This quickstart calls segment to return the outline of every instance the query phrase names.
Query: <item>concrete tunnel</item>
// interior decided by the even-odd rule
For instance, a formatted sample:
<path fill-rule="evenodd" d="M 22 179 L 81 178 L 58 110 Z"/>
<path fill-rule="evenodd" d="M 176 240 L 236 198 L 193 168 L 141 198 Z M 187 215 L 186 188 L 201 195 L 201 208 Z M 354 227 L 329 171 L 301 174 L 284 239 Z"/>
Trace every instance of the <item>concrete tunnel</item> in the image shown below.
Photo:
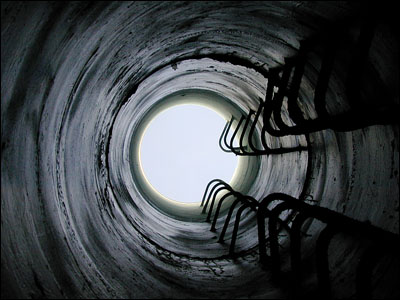
<path fill-rule="evenodd" d="M 291 293 L 292 280 L 274 281 L 268 268 L 260 267 L 257 228 L 254 212 L 246 211 L 241 219 L 233 257 L 228 254 L 232 225 L 227 230 L 224 244 L 217 241 L 229 205 L 223 207 L 214 233 L 198 205 L 183 206 L 167 203 L 147 187 L 138 169 L 137 144 L 145 124 L 158 112 L 172 105 L 195 102 L 210 106 L 228 119 L 257 110 L 260 99 L 265 99 L 269 71 L 282 67 L 300 52 L 302 42 L 318 37 L 333 48 L 341 40 L 326 92 L 326 112 L 333 117 L 351 110 L 361 111 L 366 120 L 350 130 L 322 129 L 306 135 L 266 136 L 266 142 L 272 147 L 304 145 L 308 150 L 279 154 L 242 157 L 231 187 L 259 201 L 271 193 L 284 193 L 311 205 L 323 207 L 396 235 L 398 246 L 399 223 L 399 142 L 398 121 L 393 121 L 393 108 L 399 108 L 399 46 L 396 9 L 389 3 L 271 1 L 207 2 L 17 2 L 1 2 L 1 298 L 253 298 L 278 299 L 315 296 L 317 288 L 315 269 L 315 243 L 324 223 L 310 218 L 304 223 L 301 251 L 302 264 L 301 288 L 296 297 Z M 356 298 L 356 269 L 369 238 L 339 234 L 332 238 L 328 251 L 332 299 Z M 384 254 L 373 268 L 371 280 L 372 298 L 399 298 L 399 256 Z M 308 56 L 297 99 L 305 119 L 313 119 L 317 116 L 313 101 L 324 51 L 317 46 Z M 361 33 L 362 24 L 373 24 L 373 34 L 367 53 L 365 66 L 358 71 L 360 101 L 355 104 L 346 89 L 347 67 L 354 61 L 353 50 Z M 290 274 L 289 235 L 282 232 L 279 239 L 282 271 Z M 286 124 L 291 125 L 287 107 L 283 104 L 282 115 Z M 259 121 L 255 136 L 262 134 Z"/>

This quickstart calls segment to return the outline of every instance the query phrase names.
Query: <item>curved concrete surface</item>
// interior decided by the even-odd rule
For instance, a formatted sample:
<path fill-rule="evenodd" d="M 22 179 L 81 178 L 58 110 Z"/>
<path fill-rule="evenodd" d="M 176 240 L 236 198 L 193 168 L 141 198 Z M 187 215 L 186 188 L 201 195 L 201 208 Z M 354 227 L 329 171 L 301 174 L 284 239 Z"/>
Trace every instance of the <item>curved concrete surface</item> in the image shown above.
<path fill-rule="evenodd" d="M 1 177 L 1 265 L 2 297 L 37 298 L 287 298 L 290 287 L 277 286 L 271 279 L 271 273 L 258 264 L 257 231 L 252 211 L 243 216 L 236 247 L 237 259 L 227 256 L 229 243 L 217 243 L 218 233 L 209 231 L 209 224 L 198 218 L 185 219 L 152 203 L 135 176 L 135 136 L 146 113 L 162 104 L 165 97 L 188 90 L 218 95 L 209 105 L 226 113 L 226 105 L 236 112 L 257 109 L 258 99 L 264 97 L 268 70 L 283 64 L 285 59 L 296 54 L 303 40 L 322 33 L 333 24 L 356 23 L 364 9 L 357 4 L 340 2 L 69 2 L 1 2 L 1 124 L 2 128 Z M 273 192 L 282 192 L 297 197 L 302 195 L 320 205 L 397 234 L 399 230 L 399 148 L 398 125 L 376 125 L 348 132 L 322 131 L 310 135 L 311 150 L 278 155 L 245 158 L 235 184 L 252 197 L 260 199 Z M 373 106 L 377 103 L 398 103 L 398 35 L 394 8 L 374 6 L 378 22 L 369 55 L 369 62 L 361 92 L 366 105 Z M 348 298 L 354 295 L 354 268 L 364 245 L 342 236 L 334 237 L 330 249 L 331 279 L 335 298 Z M 374 295 L 384 298 L 398 295 L 398 259 L 385 258 L 373 272 Z M 345 68 L 349 61 L 348 53 L 342 50 L 339 65 L 334 71 L 327 95 L 327 110 L 334 115 L 347 110 L 348 104 L 344 89 Z M 306 69 L 300 92 L 304 112 L 309 119 L 315 116 L 312 100 L 320 57 L 317 51 Z M 306 262 L 314 256 L 316 234 L 322 227 L 318 222 L 311 222 L 302 252 Z M 276 138 L 268 136 L 268 143 L 273 146 L 307 145 L 304 136 Z M 306 293 L 312 294 L 315 287 L 315 276 L 311 269 L 304 276 Z M 347 43 L 354 43 L 357 26 L 349 34 Z M 282 236 L 284 250 L 288 241 Z M 310 178 L 305 181 L 308 167 Z"/>

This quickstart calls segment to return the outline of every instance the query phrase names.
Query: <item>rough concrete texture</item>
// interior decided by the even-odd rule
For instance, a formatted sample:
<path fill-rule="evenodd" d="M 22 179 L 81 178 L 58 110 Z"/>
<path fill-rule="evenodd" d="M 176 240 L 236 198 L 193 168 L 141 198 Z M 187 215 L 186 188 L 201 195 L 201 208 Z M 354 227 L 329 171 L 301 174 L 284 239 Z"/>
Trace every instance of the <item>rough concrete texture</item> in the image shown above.
<path fill-rule="evenodd" d="M 105 2 L 12 2 L 1 2 L 1 295 L 5 298 L 286 298 L 290 287 L 273 284 L 269 270 L 261 270 L 258 262 L 257 231 L 252 213 L 247 213 L 240 228 L 237 244 L 238 258 L 228 258 L 229 241 L 223 245 L 216 242 L 219 233 L 210 232 L 208 223 L 179 221 L 165 215 L 143 198 L 135 185 L 130 168 L 135 162 L 129 160 L 130 138 L 141 115 L 163 97 L 182 89 L 205 89 L 222 95 L 246 111 L 257 108 L 258 97 L 264 97 L 267 72 L 298 52 L 301 40 L 322 33 L 333 25 L 357 20 L 364 8 L 358 4 L 339 2 Z M 322 131 L 310 135 L 311 151 L 261 157 L 259 169 L 251 170 L 255 180 L 248 193 L 258 200 L 273 192 L 283 192 L 298 198 L 301 193 L 314 197 L 315 203 L 394 233 L 399 233 L 399 148 L 398 125 L 375 125 L 349 132 Z M 398 34 L 393 7 L 381 7 L 379 2 L 374 8 L 378 20 L 362 90 L 366 106 L 381 103 L 398 103 Z M 354 270 L 364 244 L 344 236 L 336 236 L 330 247 L 331 280 L 334 298 L 354 298 Z M 374 297 L 391 298 L 400 294 L 395 283 L 399 277 L 398 258 L 387 257 L 377 266 L 373 275 Z M 327 110 L 334 115 L 346 110 L 349 104 L 344 91 L 344 77 L 349 58 L 343 49 L 328 90 Z M 308 266 L 304 279 L 304 293 L 312 296 L 316 283 L 312 265 L 315 252 L 315 239 L 322 225 L 313 221 L 303 245 L 303 257 Z M 303 109 L 307 118 L 316 116 L 311 101 L 321 58 L 317 52 L 306 69 L 300 93 Z M 268 138 L 271 145 L 291 145 L 295 138 Z M 358 31 L 354 28 L 346 41 L 351 44 Z M 282 237 L 283 257 L 289 241 Z M 283 269 L 288 268 L 290 261 L 283 259 Z M 310 180 L 304 180 L 309 167 Z"/>

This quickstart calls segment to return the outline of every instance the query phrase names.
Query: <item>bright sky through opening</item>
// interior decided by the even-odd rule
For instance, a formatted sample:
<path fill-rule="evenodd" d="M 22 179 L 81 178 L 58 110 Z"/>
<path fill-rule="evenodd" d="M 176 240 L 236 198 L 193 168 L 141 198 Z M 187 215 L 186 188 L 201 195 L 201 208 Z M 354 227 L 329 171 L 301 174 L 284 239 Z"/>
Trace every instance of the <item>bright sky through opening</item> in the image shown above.
<path fill-rule="evenodd" d="M 203 106 L 186 104 L 175 106 L 162 112 L 151 121 L 144 134 L 140 147 L 140 157 L 142 169 L 146 178 L 153 188 L 165 197 L 178 202 L 187 203 L 200 202 L 208 182 L 217 178 L 229 183 L 237 166 L 238 159 L 234 154 L 223 152 L 219 147 L 218 141 L 226 121 L 214 111 Z"/>

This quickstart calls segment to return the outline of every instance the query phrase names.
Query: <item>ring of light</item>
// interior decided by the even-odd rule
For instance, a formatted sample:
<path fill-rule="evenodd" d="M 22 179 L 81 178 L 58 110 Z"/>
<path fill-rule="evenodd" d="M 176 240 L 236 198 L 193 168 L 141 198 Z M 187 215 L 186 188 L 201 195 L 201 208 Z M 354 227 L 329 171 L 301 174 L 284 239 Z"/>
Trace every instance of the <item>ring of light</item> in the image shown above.
<path fill-rule="evenodd" d="M 183 203 L 171 200 L 165 197 L 155 190 L 147 180 L 140 165 L 140 144 L 147 126 L 159 113 L 173 106 L 185 104 L 193 104 L 206 106 L 221 115 L 225 120 L 229 120 L 233 115 L 237 121 L 243 112 L 228 99 L 211 91 L 201 90 L 181 90 L 159 100 L 143 114 L 138 126 L 131 137 L 130 150 L 131 172 L 138 189 L 145 199 L 154 207 L 168 216 L 181 220 L 188 221 L 204 221 L 204 214 L 200 214 L 202 209 L 198 203 Z M 255 179 L 258 173 L 260 162 L 258 157 L 239 156 L 238 163 L 230 184 L 234 190 L 244 193 L 249 190 Z M 226 201 L 222 207 L 221 214 L 229 206 L 230 201 Z M 223 128 L 216 129 L 222 131 Z M 211 180 L 216 178 L 209 178 Z"/>

